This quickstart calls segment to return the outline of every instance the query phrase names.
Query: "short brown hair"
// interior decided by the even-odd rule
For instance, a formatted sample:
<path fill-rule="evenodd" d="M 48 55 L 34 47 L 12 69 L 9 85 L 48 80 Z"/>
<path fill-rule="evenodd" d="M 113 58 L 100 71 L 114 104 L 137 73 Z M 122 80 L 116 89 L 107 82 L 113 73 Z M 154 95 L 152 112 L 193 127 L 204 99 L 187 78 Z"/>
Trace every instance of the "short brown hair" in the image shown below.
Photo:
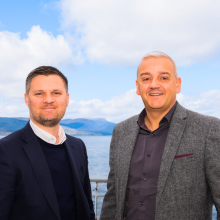
<path fill-rule="evenodd" d="M 64 74 L 57 69 L 57 68 L 50 66 L 41 66 L 31 71 L 28 75 L 26 79 L 26 94 L 28 94 L 30 89 L 31 82 L 33 78 L 39 75 L 49 76 L 50 75 L 57 75 L 61 77 L 63 79 L 66 90 L 67 93 L 68 91 L 68 82 L 67 78 L 63 75 Z"/>

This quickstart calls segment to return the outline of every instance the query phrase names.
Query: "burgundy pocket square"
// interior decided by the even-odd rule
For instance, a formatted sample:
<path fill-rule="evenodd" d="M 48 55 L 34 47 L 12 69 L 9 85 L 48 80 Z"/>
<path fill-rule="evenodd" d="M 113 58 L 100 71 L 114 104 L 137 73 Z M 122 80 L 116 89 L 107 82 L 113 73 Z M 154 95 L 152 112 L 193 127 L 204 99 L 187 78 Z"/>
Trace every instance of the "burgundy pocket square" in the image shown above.
<path fill-rule="evenodd" d="M 177 159 L 190 156 L 194 155 L 194 153 L 190 153 L 192 154 L 186 154 L 175 156 L 174 159 Z"/>

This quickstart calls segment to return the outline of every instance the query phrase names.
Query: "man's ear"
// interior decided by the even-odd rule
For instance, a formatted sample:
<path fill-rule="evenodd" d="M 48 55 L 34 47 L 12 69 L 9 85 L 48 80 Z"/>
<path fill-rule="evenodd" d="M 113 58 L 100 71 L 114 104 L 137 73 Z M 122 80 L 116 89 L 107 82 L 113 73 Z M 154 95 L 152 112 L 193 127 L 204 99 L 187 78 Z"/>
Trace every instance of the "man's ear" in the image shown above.
<path fill-rule="evenodd" d="M 69 105 L 69 92 L 67 95 L 67 108 Z"/>
<path fill-rule="evenodd" d="M 138 83 L 136 79 L 136 94 L 139 95 L 140 95 L 139 88 L 138 87 Z"/>
<path fill-rule="evenodd" d="M 29 106 L 29 101 L 28 96 L 25 92 L 24 96 L 25 102 L 27 106 L 28 108 Z"/>
<path fill-rule="evenodd" d="M 181 79 L 179 76 L 176 80 L 176 94 L 180 93 L 181 91 Z"/>

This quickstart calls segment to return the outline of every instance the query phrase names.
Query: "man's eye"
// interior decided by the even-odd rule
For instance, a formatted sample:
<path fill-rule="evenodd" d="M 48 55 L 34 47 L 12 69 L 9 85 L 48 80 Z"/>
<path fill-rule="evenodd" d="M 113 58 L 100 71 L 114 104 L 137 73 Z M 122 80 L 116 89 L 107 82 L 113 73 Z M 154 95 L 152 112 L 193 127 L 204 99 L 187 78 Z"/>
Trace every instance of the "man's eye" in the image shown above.
<path fill-rule="evenodd" d="M 166 77 L 162 77 L 162 80 L 167 80 L 169 78 Z"/>
<path fill-rule="evenodd" d="M 42 95 L 42 93 L 36 93 L 37 97 L 38 96 Z"/>
<path fill-rule="evenodd" d="M 57 92 L 54 92 L 55 95 L 59 95 L 61 93 Z"/>
<path fill-rule="evenodd" d="M 145 78 L 142 80 L 146 81 L 150 80 L 150 78 Z"/>

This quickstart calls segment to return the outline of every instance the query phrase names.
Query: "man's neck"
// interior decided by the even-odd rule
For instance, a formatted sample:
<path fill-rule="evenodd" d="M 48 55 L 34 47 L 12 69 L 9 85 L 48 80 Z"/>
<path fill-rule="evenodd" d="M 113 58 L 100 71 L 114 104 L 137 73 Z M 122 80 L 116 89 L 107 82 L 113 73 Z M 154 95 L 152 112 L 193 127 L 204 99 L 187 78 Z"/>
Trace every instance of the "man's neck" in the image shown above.
<path fill-rule="evenodd" d="M 147 109 L 145 106 L 146 111 L 145 124 L 148 128 L 149 130 L 154 131 L 159 128 L 159 124 L 160 122 L 166 114 L 170 111 L 173 106 L 172 106 L 164 111 L 152 109 L 151 110 L 147 110 Z"/>
<path fill-rule="evenodd" d="M 41 124 L 40 124 L 37 122 L 31 117 L 30 116 L 31 121 L 37 126 L 43 130 L 54 136 L 56 138 L 56 142 L 55 144 L 59 143 L 59 134 L 58 136 L 59 131 L 60 123 L 59 123 L 56 125 L 52 127 L 48 127 L 44 126 Z"/>

